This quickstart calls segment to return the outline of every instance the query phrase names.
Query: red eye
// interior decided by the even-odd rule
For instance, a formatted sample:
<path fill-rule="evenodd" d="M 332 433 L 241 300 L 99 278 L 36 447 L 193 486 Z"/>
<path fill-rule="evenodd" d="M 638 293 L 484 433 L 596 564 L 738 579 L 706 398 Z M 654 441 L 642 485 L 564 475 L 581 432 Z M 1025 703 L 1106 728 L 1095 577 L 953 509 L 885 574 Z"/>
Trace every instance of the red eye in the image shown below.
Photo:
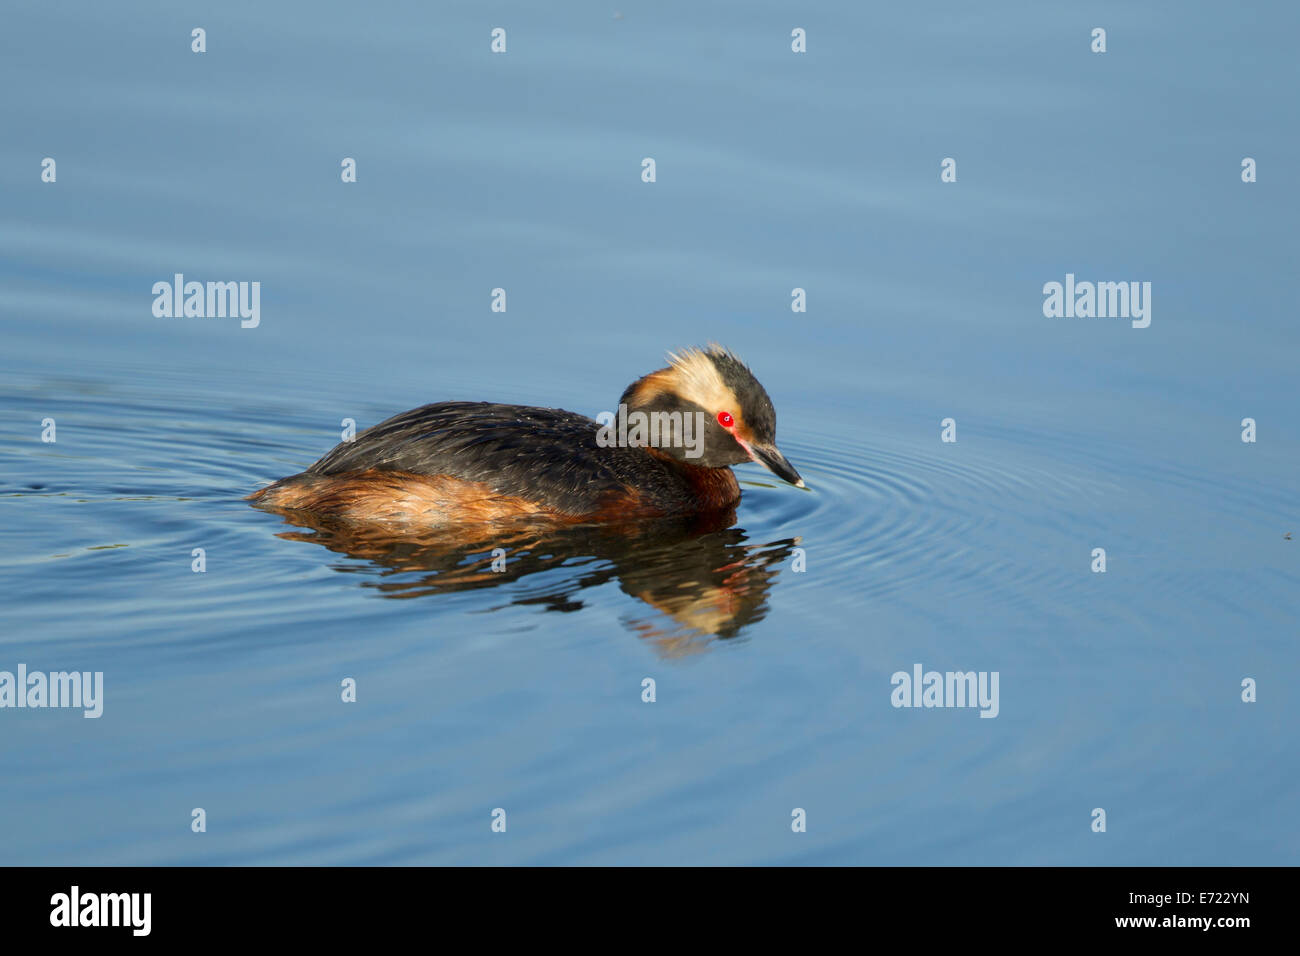
<path fill-rule="evenodd" d="M 731 428 L 734 424 L 734 419 L 730 413 L 723 411 L 718 414 L 717 419 L 720 425 L 725 428 Z"/>

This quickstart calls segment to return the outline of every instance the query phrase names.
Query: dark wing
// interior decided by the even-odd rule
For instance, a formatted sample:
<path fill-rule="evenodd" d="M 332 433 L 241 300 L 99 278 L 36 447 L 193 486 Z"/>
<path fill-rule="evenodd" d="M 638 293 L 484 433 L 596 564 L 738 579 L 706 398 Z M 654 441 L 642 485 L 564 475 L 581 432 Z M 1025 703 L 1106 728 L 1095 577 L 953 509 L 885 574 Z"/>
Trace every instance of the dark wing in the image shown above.
<path fill-rule="evenodd" d="M 570 514 L 586 514 L 597 510 L 608 494 L 626 491 L 626 480 L 634 475 L 645 481 L 644 469 L 660 470 L 660 464 L 640 450 L 599 447 L 596 443 L 598 424 L 585 416 L 558 409 L 488 403 L 446 402 L 427 405 L 399 414 L 358 434 L 352 442 L 342 443 L 306 470 L 308 475 L 332 475 L 374 469 L 448 476 L 487 484 L 500 494 L 539 500 Z"/>

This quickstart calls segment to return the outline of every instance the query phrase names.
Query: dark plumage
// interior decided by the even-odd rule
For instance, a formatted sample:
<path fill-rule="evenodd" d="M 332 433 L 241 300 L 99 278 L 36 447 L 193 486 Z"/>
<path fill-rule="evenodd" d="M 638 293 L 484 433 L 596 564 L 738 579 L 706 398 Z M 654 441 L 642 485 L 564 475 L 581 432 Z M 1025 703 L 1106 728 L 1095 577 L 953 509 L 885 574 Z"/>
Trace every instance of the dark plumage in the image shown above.
<path fill-rule="evenodd" d="M 586 416 L 559 409 L 480 402 L 446 402 L 427 405 L 397 415 L 359 434 L 352 443 L 342 443 L 304 472 L 310 476 L 337 476 L 369 468 L 429 475 L 449 475 L 466 481 L 490 484 L 499 495 L 542 500 L 560 512 L 579 516 L 598 511 L 608 496 L 624 493 L 630 486 L 642 490 L 674 511 L 685 510 L 688 504 L 675 466 L 640 449 L 624 447 L 600 448 L 596 442 L 598 422 Z"/>

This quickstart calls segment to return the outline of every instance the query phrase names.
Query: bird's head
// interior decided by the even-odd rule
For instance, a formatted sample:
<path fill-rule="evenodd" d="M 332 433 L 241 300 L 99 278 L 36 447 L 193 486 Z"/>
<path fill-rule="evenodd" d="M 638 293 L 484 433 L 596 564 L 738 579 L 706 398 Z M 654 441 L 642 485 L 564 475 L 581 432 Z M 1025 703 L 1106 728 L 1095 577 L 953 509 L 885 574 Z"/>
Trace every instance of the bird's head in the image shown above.
<path fill-rule="evenodd" d="M 694 435 L 692 442 L 674 441 L 657 443 L 658 452 L 689 464 L 714 468 L 755 461 L 795 487 L 805 487 L 802 479 L 775 444 L 776 415 L 769 395 L 742 360 L 715 343 L 704 349 L 693 348 L 669 354 L 669 366 L 650 373 L 628 386 L 619 402 L 630 416 L 634 412 L 672 416 L 675 412 L 703 425 L 702 435 Z"/>

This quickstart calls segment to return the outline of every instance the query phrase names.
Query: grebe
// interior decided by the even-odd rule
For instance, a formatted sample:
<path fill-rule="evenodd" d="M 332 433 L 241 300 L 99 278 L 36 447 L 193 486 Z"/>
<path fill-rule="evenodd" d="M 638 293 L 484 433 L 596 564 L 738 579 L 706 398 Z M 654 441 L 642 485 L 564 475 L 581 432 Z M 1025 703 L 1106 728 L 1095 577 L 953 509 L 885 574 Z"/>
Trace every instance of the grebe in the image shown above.
<path fill-rule="evenodd" d="M 278 511 L 311 513 L 358 521 L 423 526 L 525 517 L 571 522 L 601 522 L 725 511 L 738 503 L 741 490 L 729 466 L 753 460 L 799 488 L 805 483 L 775 445 L 775 413 L 768 393 L 739 358 L 719 345 L 669 355 L 670 366 L 649 373 L 628 386 L 620 399 L 618 415 L 603 422 L 560 409 L 472 402 L 445 402 L 426 405 L 393 417 L 340 444 L 302 473 L 279 480 L 247 497 L 259 505 Z"/>

